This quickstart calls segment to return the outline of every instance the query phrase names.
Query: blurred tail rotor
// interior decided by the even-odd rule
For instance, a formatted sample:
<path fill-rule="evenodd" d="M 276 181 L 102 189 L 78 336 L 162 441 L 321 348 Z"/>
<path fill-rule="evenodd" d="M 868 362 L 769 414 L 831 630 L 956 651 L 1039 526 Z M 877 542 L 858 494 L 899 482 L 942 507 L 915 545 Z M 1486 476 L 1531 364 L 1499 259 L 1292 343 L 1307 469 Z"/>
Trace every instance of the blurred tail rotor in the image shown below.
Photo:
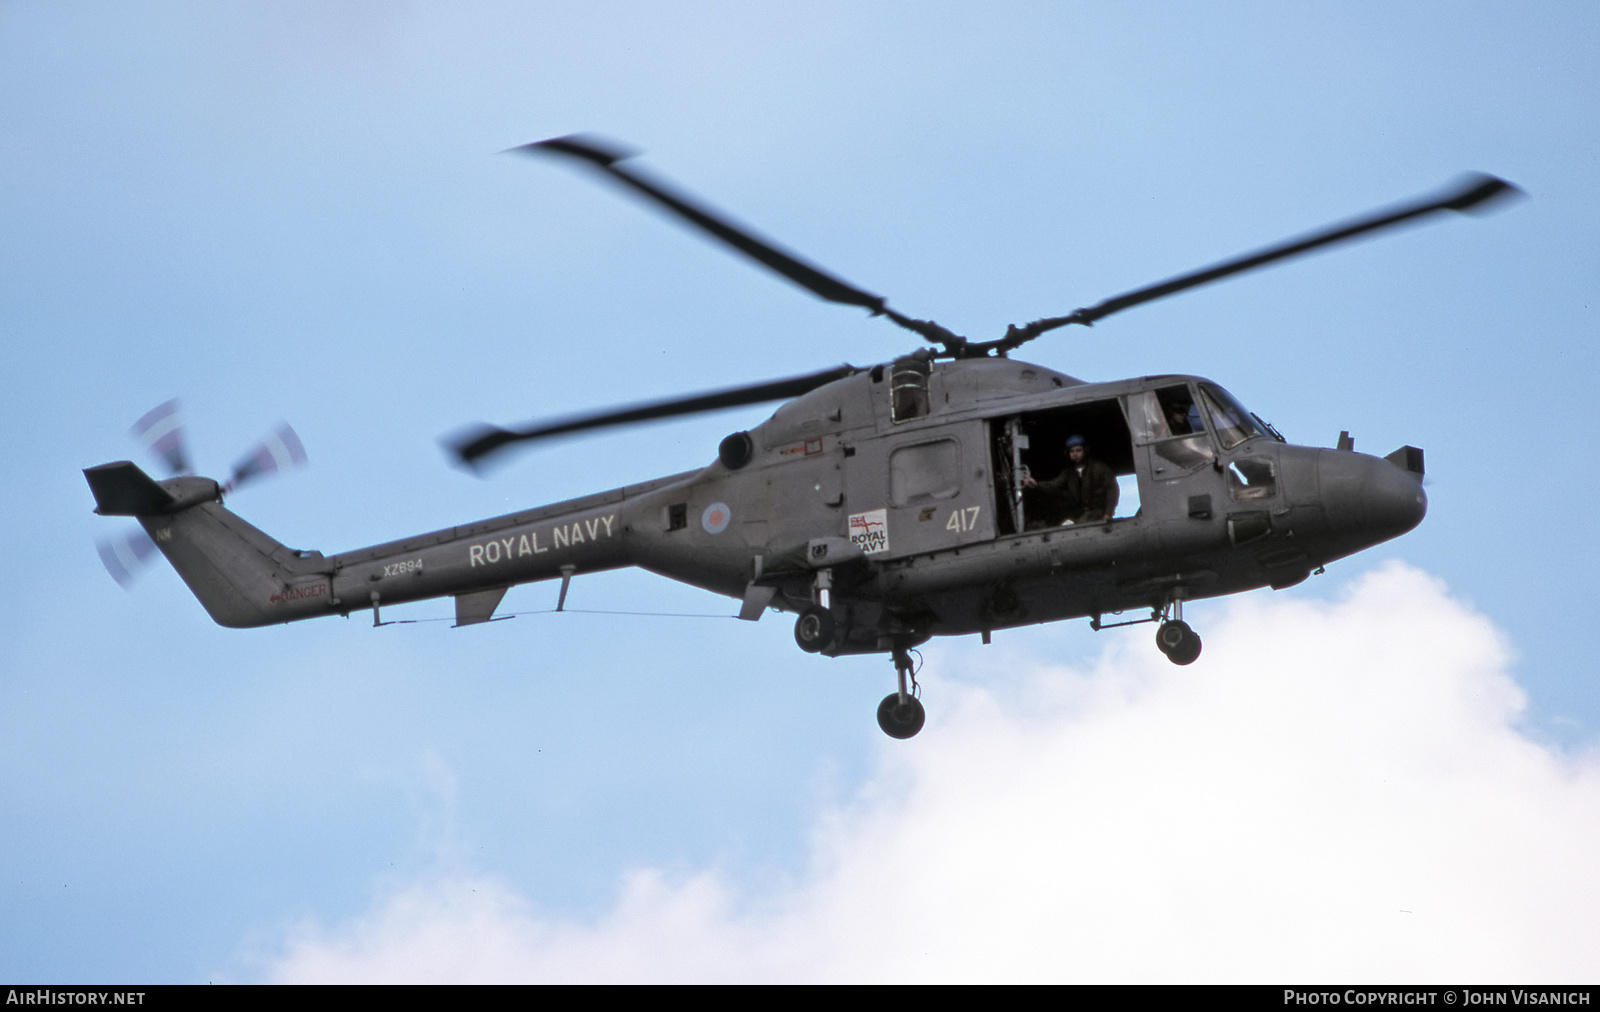
<path fill-rule="evenodd" d="M 161 463 L 169 476 L 189 475 L 193 472 L 179 402 L 174 398 L 155 407 L 136 422 L 130 430 Z M 307 456 L 300 438 L 288 423 L 281 423 L 244 454 L 234 466 L 231 476 L 221 489 L 227 493 L 255 480 L 305 463 Z M 142 527 L 130 527 L 115 536 L 98 540 L 97 547 L 100 558 L 107 571 L 120 586 L 127 590 L 158 553 L 157 547 Z"/>
<path fill-rule="evenodd" d="M 97 547 L 102 563 L 115 581 L 125 589 L 130 588 L 133 582 L 157 551 L 154 543 L 142 528 L 132 526 L 117 536 L 98 540 Z"/>
<path fill-rule="evenodd" d="M 154 408 L 135 422 L 131 430 L 165 466 L 170 476 L 191 474 L 191 466 L 178 399 L 172 399 Z"/>
<path fill-rule="evenodd" d="M 231 492 L 246 483 L 261 477 L 304 464 L 307 460 L 306 452 L 297 434 L 286 422 L 281 424 L 253 447 L 235 464 L 232 475 L 223 487 L 224 492 Z"/>

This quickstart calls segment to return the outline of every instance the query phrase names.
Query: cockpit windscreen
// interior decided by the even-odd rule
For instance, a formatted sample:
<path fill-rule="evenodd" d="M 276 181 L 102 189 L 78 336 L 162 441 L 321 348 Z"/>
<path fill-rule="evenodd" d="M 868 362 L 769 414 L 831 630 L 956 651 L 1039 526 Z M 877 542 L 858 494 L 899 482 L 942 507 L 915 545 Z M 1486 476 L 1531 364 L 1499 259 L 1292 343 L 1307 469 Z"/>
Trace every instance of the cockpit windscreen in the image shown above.
<path fill-rule="evenodd" d="M 1200 387 L 1202 399 L 1205 403 L 1219 441 L 1224 449 L 1230 449 L 1253 437 L 1267 434 L 1254 417 L 1230 394 L 1214 384 L 1202 383 Z"/>

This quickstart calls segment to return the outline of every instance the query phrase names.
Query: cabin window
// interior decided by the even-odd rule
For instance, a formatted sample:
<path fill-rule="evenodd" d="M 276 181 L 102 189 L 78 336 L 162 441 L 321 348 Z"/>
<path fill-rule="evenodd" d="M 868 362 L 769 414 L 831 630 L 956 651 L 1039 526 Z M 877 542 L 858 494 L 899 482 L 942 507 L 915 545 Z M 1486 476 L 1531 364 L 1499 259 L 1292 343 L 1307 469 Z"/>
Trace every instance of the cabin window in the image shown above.
<path fill-rule="evenodd" d="M 930 412 L 931 400 L 929 386 L 932 370 L 931 362 L 925 358 L 909 356 L 894 362 L 890 374 L 891 420 L 898 423 L 927 416 Z"/>
<path fill-rule="evenodd" d="M 954 439 L 941 439 L 898 448 L 890 456 L 890 481 L 891 501 L 896 506 L 903 506 L 920 501 L 949 499 L 960 493 L 960 443 Z"/>

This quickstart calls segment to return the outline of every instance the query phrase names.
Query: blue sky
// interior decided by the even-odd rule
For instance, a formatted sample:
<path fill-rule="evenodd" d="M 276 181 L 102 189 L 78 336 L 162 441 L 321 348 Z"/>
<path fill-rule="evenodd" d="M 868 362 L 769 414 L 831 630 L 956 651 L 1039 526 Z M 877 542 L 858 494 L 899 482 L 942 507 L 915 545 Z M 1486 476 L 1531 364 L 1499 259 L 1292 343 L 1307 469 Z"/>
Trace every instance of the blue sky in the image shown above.
<path fill-rule="evenodd" d="M 947 764 L 964 755 L 1012 754 L 1040 685 L 1141 683 L 1147 633 L 1058 626 L 929 650 L 929 728 L 913 743 L 888 743 L 871 717 L 893 674 L 884 658 L 820 659 L 796 651 L 786 622 L 542 614 L 460 631 L 438 621 L 373 630 L 359 617 L 242 633 L 216 628 L 165 566 L 125 594 L 102 572 L 93 543 L 116 523 L 93 516 L 81 467 L 140 454 L 126 429 L 152 405 L 181 396 L 201 471 L 219 473 L 280 418 L 293 422 L 312 458 L 309 468 L 241 492 L 230 505 L 285 543 L 332 552 L 705 464 L 725 433 L 760 422 L 760 408 L 570 442 L 525 455 L 484 482 L 447 467 L 436 440 L 467 421 L 509 422 L 891 357 L 910 346 L 903 332 L 777 283 L 566 168 L 495 153 L 552 135 L 594 130 L 638 145 L 654 167 L 904 310 L 980 338 L 1441 185 L 1467 169 L 1504 175 L 1533 197 L 1495 217 L 1446 222 L 1191 293 L 1033 343 L 1022 357 L 1089 380 L 1182 371 L 1214 377 L 1295 442 L 1328 445 L 1346 428 L 1362 450 L 1427 449 L 1431 512 L 1420 529 L 1289 591 L 1191 607 L 1208 656 L 1183 674 L 1193 689 L 1225 686 L 1256 636 L 1284 684 L 1327 687 L 1343 719 L 1440 721 L 1457 759 L 1480 731 L 1510 755 L 1539 754 L 1551 799 L 1512 855 L 1554 868 L 1547 890 L 1585 897 L 1594 880 L 1535 844 L 1592 845 L 1594 792 L 1600 687 L 1584 633 L 1600 510 L 1586 453 L 1595 366 L 1600 15 L 1586 4 L 1151 5 L 814 5 L 10 4 L 0 8 L 0 281 L 9 573 L 0 620 L 0 977 L 45 981 L 290 979 L 310 965 L 381 976 L 423 923 L 448 925 L 475 883 L 492 883 L 516 958 L 459 975 L 515 976 L 578 926 L 600 940 L 635 907 L 668 910 L 703 884 L 730 910 L 809 909 L 834 886 L 817 862 L 849 869 L 880 821 L 904 816 L 892 840 L 963 823 Z M 579 579 L 574 608 L 727 615 L 731 603 L 639 573 Z M 1094 758 L 1107 783 L 1218 759 L 1204 742 L 1132 733 Z M 1489 723 L 1448 724 L 1420 691 L 1387 703 L 1350 665 L 1377 666 L 1401 688 L 1439 679 L 1497 700 Z M 1319 756 L 1317 769 L 1414 760 L 1380 725 Z M 1414 626 L 1370 631 L 1377 658 L 1342 653 L 1395 586 L 1419 600 Z M 1222 694 L 1238 727 L 1275 727 L 1283 700 Z M 632 969 L 699 965 L 640 927 Z M 1058 699 L 1044 708 L 1059 739 L 1101 726 Z M 1509 780 L 1452 764 L 1460 790 L 1503 799 Z M 1332 969 L 1285 958 L 1238 970 L 1236 980 Z M 1453 949 L 1431 934 L 1410 967 L 1450 969 Z M 514 589 L 507 609 L 549 608 L 554 586 Z M 750 957 L 748 976 L 804 977 L 808 969 Z M 1214 870 L 1169 866 L 1172 883 L 1216 884 Z M 819 955 L 813 976 L 867 976 Z M 438 602 L 398 609 L 393 617 L 445 618 Z M 1273 802 L 1245 792 L 1230 811 L 1271 812 Z M 928 871 L 959 893 L 962 863 Z M 1147 699 L 1183 700 L 1181 684 L 1163 680 Z M 1083 789 L 1070 778 L 1033 784 L 1044 793 Z M 1465 861 L 1461 882 L 1502 879 Z M 1565 923 L 1542 906 L 1517 923 Z M 1419 820 L 1411 845 L 1447 822 Z M 987 963 L 971 977 L 1023 975 Z M 1474 660 L 1460 642 L 1497 644 Z"/>

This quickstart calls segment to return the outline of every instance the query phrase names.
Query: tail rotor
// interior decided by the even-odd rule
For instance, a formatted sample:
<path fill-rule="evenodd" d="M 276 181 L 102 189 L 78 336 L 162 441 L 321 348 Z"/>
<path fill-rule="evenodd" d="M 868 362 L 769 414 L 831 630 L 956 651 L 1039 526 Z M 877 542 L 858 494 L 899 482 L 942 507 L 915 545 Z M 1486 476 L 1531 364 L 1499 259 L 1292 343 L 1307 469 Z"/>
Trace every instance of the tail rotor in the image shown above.
<path fill-rule="evenodd" d="M 233 473 L 223 487 L 224 492 L 230 492 L 251 481 L 306 463 L 307 455 L 297 433 L 286 423 L 282 423 L 246 453 L 234 466 Z"/>
<path fill-rule="evenodd" d="M 134 423 L 131 432 L 160 463 L 168 478 L 192 474 L 192 459 L 187 445 L 186 432 L 178 400 L 172 399 L 152 409 Z M 222 491 L 227 493 L 256 480 L 306 463 L 307 456 L 301 440 L 289 424 L 281 423 L 240 457 Z M 128 590 L 157 554 L 157 547 L 143 528 L 135 526 L 126 529 L 117 535 L 97 540 L 98 554 L 108 573 L 124 589 Z"/>
<path fill-rule="evenodd" d="M 130 527 L 114 537 L 98 539 L 97 546 L 100 558 L 107 571 L 117 583 L 125 589 L 130 589 L 135 580 L 156 553 L 156 546 L 147 533 L 140 527 Z"/>
<path fill-rule="evenodd" d="M 192 473 L 190 460 L 178 399 L 171 399 L 154 408 L 135 422 L 131 430 L 134 436 L 144 442 L 150 452 L 164 464 L 170 476 L 185 475 Z"/>

